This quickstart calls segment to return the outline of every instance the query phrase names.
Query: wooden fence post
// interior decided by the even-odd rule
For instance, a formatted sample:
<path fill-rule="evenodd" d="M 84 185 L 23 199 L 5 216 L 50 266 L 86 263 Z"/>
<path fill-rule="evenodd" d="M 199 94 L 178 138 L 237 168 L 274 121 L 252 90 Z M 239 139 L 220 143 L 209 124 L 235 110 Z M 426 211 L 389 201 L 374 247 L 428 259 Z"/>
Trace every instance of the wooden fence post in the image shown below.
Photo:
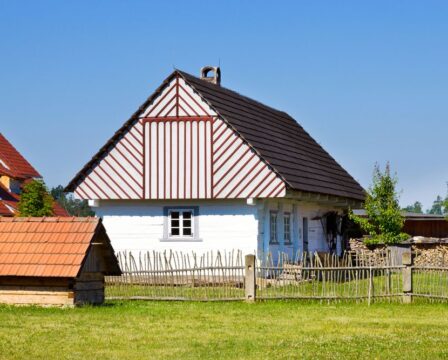
<path fill-rule="evenodd" d="M 402 269 L 403 291 L 403 303 L 411 303 L 412 301 L 412 253 L 410 252 L 404 252 L 402 255 L 402 263 L 405 267 Z"/>
<path fill-rule="evenodd" d="M 251 302 L 255 301 L 256 297 L 256 274 L 255 263 L 256 259 L 255 255 L 246 255 L 245 258 L 245 297 L 246 301 Z"/>

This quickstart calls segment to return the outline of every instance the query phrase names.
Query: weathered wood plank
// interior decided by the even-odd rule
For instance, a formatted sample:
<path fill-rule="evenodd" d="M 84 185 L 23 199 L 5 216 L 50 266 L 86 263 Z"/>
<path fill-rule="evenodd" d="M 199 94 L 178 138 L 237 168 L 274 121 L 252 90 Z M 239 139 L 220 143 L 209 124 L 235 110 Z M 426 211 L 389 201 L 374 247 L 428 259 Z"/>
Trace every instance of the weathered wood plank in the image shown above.
<path fill-rule="evenodd" d="M 0 303 L 7 304 L 15 304 L 22 305 L 26 304 L 31 305 L 62 305 L 70 306 L 74 305 L 74 293 L 71 291 L 44 291 L 28 290 L 30 291 L 22 290 L 0 290 Z"/>

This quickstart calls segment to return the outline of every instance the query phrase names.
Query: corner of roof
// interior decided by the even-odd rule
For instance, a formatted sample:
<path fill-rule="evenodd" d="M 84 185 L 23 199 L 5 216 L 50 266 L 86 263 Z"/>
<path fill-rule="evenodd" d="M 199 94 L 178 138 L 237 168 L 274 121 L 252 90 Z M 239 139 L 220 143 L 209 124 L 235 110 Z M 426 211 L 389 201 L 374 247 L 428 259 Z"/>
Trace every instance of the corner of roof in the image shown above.
<path fill-rule="evenodd" d="M 41 175 L 35 168 L 22 154 L 1 132 L 0 134 L 0 143 L 6 152 L 7 156 L 3 160 L 6 164 L 9 169 L 10 174 L 6 174 L 14 178 L 21 179 L 25 179 L 29 177 L 42 177 Z M 20 163 L 27 168 L 28 172 L 21 171 L 17 172 L 17 164 L 11 164 L 11 152 L 16 161 Z"/>
<path fill-rule="evenodd" d="M 195 79 L 200 80 L 199 78 L 195 76 L 176 68 L 175 73 L 179 74 L 188 84 L 193 90 L 197 92 L 204 102 L 206 102 L 215 112 L 220 118 L 224 120 L 227 125 L 231 127 L 240 138 L 252 149 L 256 152 L 256 153 L 269 167 L 285 184 L 286 188 L 292 188 L 291 184 L 287 181 L 285 177 L 266 159 L 262 155 L 257 149 L 257 148 L 250 143 L 226 118 L 220 111 L 213 106 L 195 85 L 191 83 L 187 78 L 190 77 Z M 216 86 L 223 89 L 235 93 L 237 92 L 234 91 L 218 85 L 207 83 L 207 84 Z M 237 93 L 240 96 L 247 97 L 238 93 Z M 281 111 L 274 109 L 273 110 L 281 112 Z M 291 116 L 285 113 L 288 116 L 292 118 Z M 265 107 L 266 105 L 261 104 Z M 257 101 L 252 99 L 251 99 L 253 101 Z"/>
<path fill-rule="evenodd" d="M 108 149 L 122 134 L 122 133 L 136 122 L 141 114 L 149 105 L 160 92 L 166 87 L 173 77 L 181 73 L 179 69 L 176 69 L 168 75 L 162 82 L 152 94 L 148 97 L 146 99 L 131 116 L 112 136 L 98 151 L 82 168 L 72 179 L 64 189 L 64 192 L 73 192 L 78 182 L 82 176 Z"/>

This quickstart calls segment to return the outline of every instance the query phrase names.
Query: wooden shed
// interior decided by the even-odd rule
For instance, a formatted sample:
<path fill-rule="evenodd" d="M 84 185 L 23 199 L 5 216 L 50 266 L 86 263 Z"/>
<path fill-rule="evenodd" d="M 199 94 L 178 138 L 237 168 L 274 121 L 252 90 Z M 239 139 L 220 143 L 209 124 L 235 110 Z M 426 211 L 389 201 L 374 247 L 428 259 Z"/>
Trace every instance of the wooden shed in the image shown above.
<path fill-rule="evenodd" d="M 104 300 L 104 275 L 122 275 L 119 266 L 105 229 L 100 218 L 53 217 L 49 218 L 5 218 L 0 218 L 0 303 L 52 305 L 101 304 Z"/>
<path fill-rule="evenodd" d="M 434 238 L 448 238 L 448 222 L 446 216 L 442 215 L 429 214 L 425 214 L 405 213 L 405 222 L 404 227 L 402 231 L 412 236 L 418 236 Z"/>

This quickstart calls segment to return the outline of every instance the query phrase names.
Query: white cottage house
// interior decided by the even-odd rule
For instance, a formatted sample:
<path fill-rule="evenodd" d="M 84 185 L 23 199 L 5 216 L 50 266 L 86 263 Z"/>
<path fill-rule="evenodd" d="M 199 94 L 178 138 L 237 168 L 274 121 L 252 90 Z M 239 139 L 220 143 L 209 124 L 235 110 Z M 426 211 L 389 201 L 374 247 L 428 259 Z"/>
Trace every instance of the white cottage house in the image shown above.
<path fill-rule="evenodd" d="M 96 208 L 97 215 L 101 216 L 115 250 L 156 250 L 205 251 L 219 249 L 239 249 L 246 253 L 286 252 L 292 255 L 297 251 L 328 251 L 340 246 L 340 236 L 328 226 L 330 213 L 333 219 L 350 207 L 359 207 L 364 198 L 364 190 L 294 119 L 284 112 L 276 110 L 221 86 L 221 73 L 219 68 L 205 67 L 198 78 L 176 69 L 68 184 L 66 191 L 72 191 L 79 199 L 88 199 Z"/>

